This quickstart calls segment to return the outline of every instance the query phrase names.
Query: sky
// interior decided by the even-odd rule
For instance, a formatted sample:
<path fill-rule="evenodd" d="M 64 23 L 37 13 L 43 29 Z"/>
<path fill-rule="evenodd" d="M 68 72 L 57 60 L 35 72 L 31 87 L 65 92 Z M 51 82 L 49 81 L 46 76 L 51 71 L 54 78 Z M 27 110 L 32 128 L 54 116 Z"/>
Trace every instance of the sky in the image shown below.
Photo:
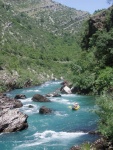
<path fill-rule="evenodd" d="M 65 5 L 69 7 L 74 8 L 78 10 L 87 11 L 91 14 L 93 14 L 95 10 L 107 8 L 111 6 L 111 5 L 107 3 L 107 0 L 53 0 L 55 1 Z"/>

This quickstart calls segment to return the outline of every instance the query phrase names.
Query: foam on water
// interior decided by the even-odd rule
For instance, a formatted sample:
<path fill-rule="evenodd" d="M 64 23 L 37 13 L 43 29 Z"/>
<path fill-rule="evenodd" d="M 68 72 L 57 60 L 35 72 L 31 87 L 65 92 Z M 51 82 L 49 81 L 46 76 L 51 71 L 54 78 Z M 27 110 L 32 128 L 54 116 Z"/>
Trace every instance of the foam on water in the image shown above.
<path fill-rule="evenodd" d="M 68 116 L 68 114 L 62 111 L 63 112 L 57 111 L 55 113 L 56 116 L 64 117 Z"/>
<path fill-rule="evenodd" d="M 86 134 L 88 133 L 80 132 L 57 132 L 50 130 L 46 130 L 48 131 L 45 131 L 41 133 L 38 132 L 34 134 L 35 137 L 39 139 L 44 139 L 49 138 L 50 140 L 59 139 L 57 140 L 66 139 L 70 139 L 81 136 Z"/>
<path fill-rule="evenodd" d="M 68 142 L 73 139 L 75 139 L 88 133 L 80 132 L 56 132 L 51 130 L 47 130 L 41 133 L 39 132 L 36 132 L 33 136 L 32 134 L 32 138 L 34 138 L 34 141 L 30 142 L 27 142 L 27 140 L 25 144 L 21 144 L 21 145 L 15 148 L 15 150 L 17 149 L 17 150 L 25 147 L 29 147 L 38 145 L 48 143 L 49 141 L 49 144 L 52 140 L 52 142 L 56 141 L 62 143 L 64 143 L 67 139 L 68 141 Z M 30 137 L 31 139 L 31 136 Z"/>
<path fill-rule="evenodd" d="M 19 99 L 23 104 L 26 103 L 32 102 L 32 98 L 28 98 L 24 99 Z"/>
<path fill-rule="evenodd" d="M 61 96 L 66 97 L 78 97 L 78 95 L 74 94 L 61 94 Z"/>
<path fill-rule="evenodd" d="M 25 106 L 24 104 L 22 108 L 19 109 L 22 111 L 26 114 L 28 115 L 36 113 L 40 112 L 39 111 L 39 107 L 37 105 L 31 104 L 25 104 Z M 30 106 L 31 106 L 31 107 L 30 108 Z"/>
<path fill-rule="evenodd" d="M 68 105 L 70 105 L 74 103 L 72 102 L 71 101 L 64 98 L 51 98 L 51 101 L 63 104 Z"/>

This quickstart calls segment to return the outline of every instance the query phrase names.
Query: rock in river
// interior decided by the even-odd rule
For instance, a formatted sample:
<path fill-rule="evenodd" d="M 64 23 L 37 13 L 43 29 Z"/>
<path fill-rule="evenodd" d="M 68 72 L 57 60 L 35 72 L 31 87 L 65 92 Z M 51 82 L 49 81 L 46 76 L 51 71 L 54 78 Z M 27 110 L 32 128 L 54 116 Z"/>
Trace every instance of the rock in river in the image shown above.
<path fill-rule="evenodd" d="M 27 128 L 28 126 L 27 120 L 28 116 L 25 114 L 24 114 L 17 109 L 15 108 L 19 108 L 23 106 L 23 103 L 22 105 L 21 101 L 7 97 L 6 95 L 2 95 L 1 93 L 0 98 L 0 133 L 5 132 L 14 132 L 22 130 Z"/>
<path fill-rule="evenodd" d="M 50 102 L 50 100 L 44 96 L 43 96 L 39 94 L 35 94 L 32 99 L 33 101 L 38 102 Z"/>
<path fill-rule="evenodd" d="M 26 97 L 26 95 L 22 94 L 17 94 L 15 97 L 15 99 L 25 99 Z"/>
<path fill-rule="evenodd" d="M 43 106 L 39 109 L 39 113 L 42 114 L 47 114 L 52 112 L 52 110 L 51 109 L 44 106 Z"/>
<path fill-rule="evenodd" d="M 23 106 L 22 102 L 18 100 L 10 98 L 6 96 L 1 95 L 0 98 L 0 109 L 2 110 L 7 108 L 11 109 L 14 108 L 19 108 Z"/>
<path fill-rule="evenodd" d="M 27 128 L 28 127 L 27 120 L 28 116 L 25 114 L 24 114 L 18 110 L 16 109 L 4 109 L 4 110 L 0 112 L 0 133 L 3 132 L 13 132 L 22 130 Z"/>

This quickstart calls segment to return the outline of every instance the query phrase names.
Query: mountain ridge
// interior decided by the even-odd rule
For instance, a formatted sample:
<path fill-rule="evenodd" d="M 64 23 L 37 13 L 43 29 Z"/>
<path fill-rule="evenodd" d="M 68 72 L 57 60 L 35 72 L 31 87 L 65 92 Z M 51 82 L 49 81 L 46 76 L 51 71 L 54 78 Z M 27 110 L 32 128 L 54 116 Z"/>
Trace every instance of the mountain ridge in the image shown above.
<path fill-rule="evenodd" d="M 21 1 L 16 1 L 10 0 L 12 1 L 8 1 L 2 0 L 5 2 L 9 2 L 10 5 L 13 5 L 14 8 L 21 13 L 26 13 L 28 16 L 33 18 L 36 19 L 37 23 L 37 26 L 39 26 L 43 28 L 44 29 L 48 30 L 50 33 L 52 30 L 52 33 L 62 35 L 62 31 L 64 32 L 68 32 L 72 34 L 75 34 L 80 28 L 83 21 L 84 20 L 86 19 L 91 15 L 87 12 L 83 11 L 74 9 L 75 8 L 70 8 L 54 1 L 52 0 L 36 0 L 32 1 L 28 0 L 24 1 L 24 3 L 20 0 Z"/>

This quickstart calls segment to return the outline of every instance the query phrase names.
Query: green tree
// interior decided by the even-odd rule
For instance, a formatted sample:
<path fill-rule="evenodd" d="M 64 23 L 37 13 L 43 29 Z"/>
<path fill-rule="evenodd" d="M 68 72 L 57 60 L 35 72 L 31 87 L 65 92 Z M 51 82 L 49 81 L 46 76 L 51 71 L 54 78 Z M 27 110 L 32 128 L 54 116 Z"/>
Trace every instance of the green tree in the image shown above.
<path fill-rule="evenodd" d="M 112 60 L 113 56 L 113 37 L 112 39 L 113 35 L 113 30 L 109 31 L 111 32 L 106 32 L 106 31 L 98 35 L 98 36 L 95 43 L 96 45 L 96 49 L 94 53 L 97 60 L 102 66 L 112 66 L 113 64 L 113 58 Z"/>

